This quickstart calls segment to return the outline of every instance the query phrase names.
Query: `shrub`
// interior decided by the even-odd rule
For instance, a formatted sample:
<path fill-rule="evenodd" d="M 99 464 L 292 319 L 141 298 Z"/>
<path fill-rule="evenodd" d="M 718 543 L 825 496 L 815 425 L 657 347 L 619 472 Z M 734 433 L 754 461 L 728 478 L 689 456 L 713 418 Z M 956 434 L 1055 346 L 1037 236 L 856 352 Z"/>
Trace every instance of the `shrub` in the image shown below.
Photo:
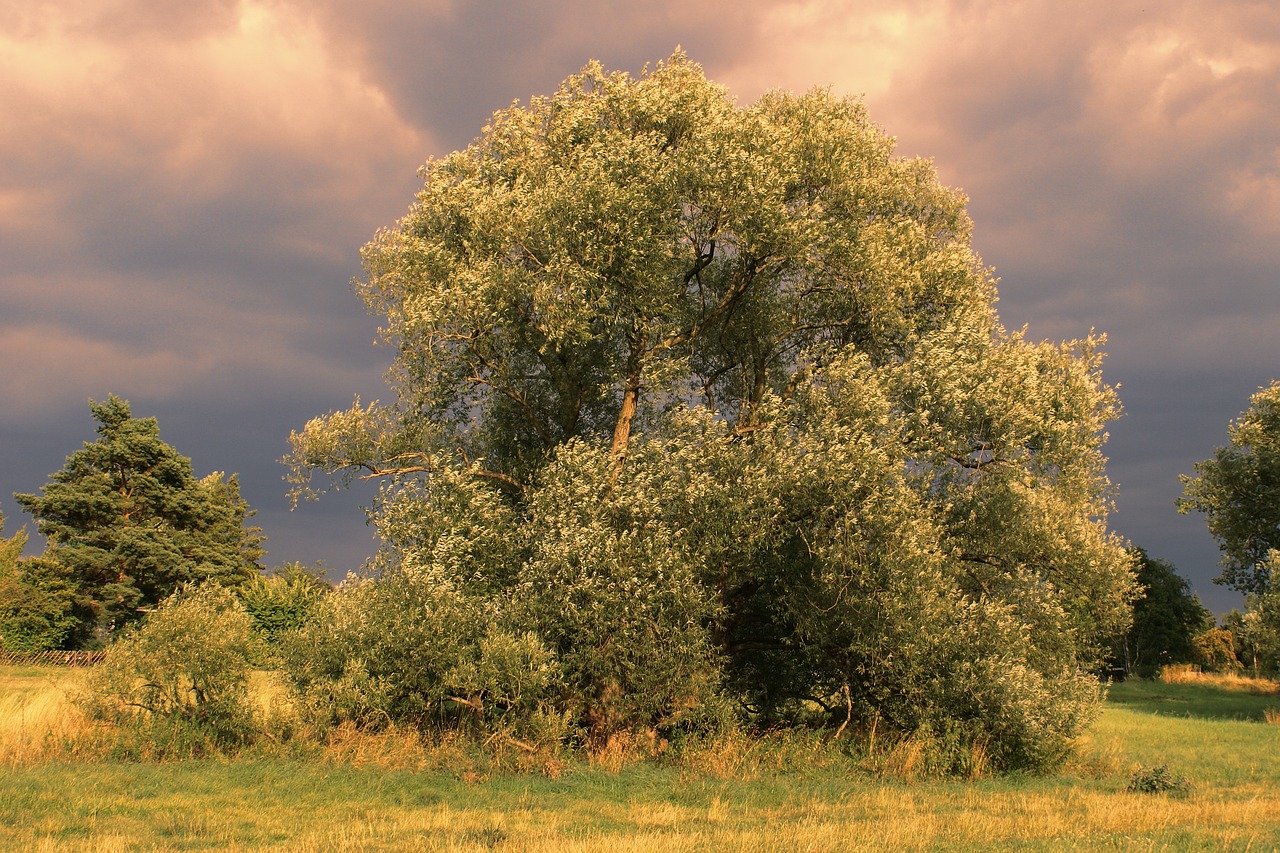
<path fill-rule="evenodd" d="M 1235 653 L 1235 642 L 1233 633 L 1226 628 L 1211 627 L 1197 635 L 1193 642 L 1194 661 L 1206 671 L 1219 672 L 1237 672 L 1243 668 Z"/>
<path fill-rule="evenodd" d="M 318 617 L 293 639 L 283 655 L 285 668 L 314 720 L 327 726 L 351 723 L 374 728 L 389 724 L 408 724 L 424 727 L 491 727 L 532 719 L 560 675 L 553 654 L 534 633 L 513 631 L 501 624 L 489 601 L 476 597 L 432 567 L 411 566 L 381 579 L 350 579 L 323 601 Z"/>
<path fill-rule="evenodd" d="M 192 755 L 225 751 L 252 740 L 260 729 L 249 694 L 249 678 L 258 649 L 252 622 L 231 592 L 217 586 L 207 585 L 196 588 L 184 588 L 159 604 L 140 626 L 134 627 L 108 649 L 105 661 L 95 669 L 88 680 L 85 704 L 90 716 L 115 725 L 122 732 L 125 749 L 151 755 Z"/>
<path fill-rule="evenodd" d="M 316 574 L 308 571 L 300 563 L 290 563 L 270 575 L 256 575 L 235 590 L 238 599 L 257 630 L 269 644 L 276 645 L 286 632 L 299 629 L 317 616 L 321 599 L 330 591 L 330 585 Z"/>
<path fill-rule="evenodd" d="M 7 566 L 0 565 L 0 649 L 30 652 L 61 648 L 78 621 L 74 611 L 76 592 L 74 585 L 53 561 L 36 558 L 14 562 Z M 19 539 L 21 533 L 10 541 L 0 540 L 0 548 Z"/>
<path fill-rule="evenodd" d="M 708 629 L 714 608 L 698 583 L 685 532 L 668 529 L 653 517 L 657 491 L 624 501 L 609 492 L 609 460 L 605 454 L 576 443 L 562 450 L 531 493 L 526 513 L 518 513 L 472 477 L 444 472 L 416 488 L 398 490 L 380 505 L 376 519 L 388 545 L 376 563 L 377 578 L 351 579 L 322 604 L 319 621 L 301 632 L 286 655 L 286 666 L 318 723 L 460 727 L 537 743 L 563 740 L 581 728 L 599 746 L 621 732 L 662 728 L 664 737 L 681 728 L 704 728 L 727 713 Z"/>
<path fill-rule="evenodd" d="M 1131 792 L 1146 793 L 1168 793 L 1178 795 L 1185 795 L 1190 793 L 1193 788 L 1191 781 L 1186 776 L 1174 773 L 1166 763 L 1156 767 L 1141 767 L 1132 774 L 1126 789 Z"/>

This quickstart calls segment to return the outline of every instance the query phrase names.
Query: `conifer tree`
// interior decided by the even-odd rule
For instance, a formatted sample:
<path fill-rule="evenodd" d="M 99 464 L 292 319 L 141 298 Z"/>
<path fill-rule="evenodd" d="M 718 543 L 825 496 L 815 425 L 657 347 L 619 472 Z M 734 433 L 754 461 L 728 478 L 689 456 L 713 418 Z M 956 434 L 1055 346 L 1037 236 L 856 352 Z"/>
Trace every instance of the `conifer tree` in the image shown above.
<path fill-rule="evenodd" d="M 160 439 L 156 418 L 133 418 L 128 402 L 112 395 L 104 402 L 89 401 L 99 438 L 71 454 L 39 494 L 14 494 L 17 501 L 33 518 L 49 545 L 45 557 L 59 566 L 76 589 L 77 641 L 88 644 L 132 621 L 187 582 L 209 580 L 232 586 L 252 577 L 263 554 L 261 531 L 245 525 L 253 512 L 239 493 L 238 478 L 217 473 L 196 479 L 190 461 Z"/>

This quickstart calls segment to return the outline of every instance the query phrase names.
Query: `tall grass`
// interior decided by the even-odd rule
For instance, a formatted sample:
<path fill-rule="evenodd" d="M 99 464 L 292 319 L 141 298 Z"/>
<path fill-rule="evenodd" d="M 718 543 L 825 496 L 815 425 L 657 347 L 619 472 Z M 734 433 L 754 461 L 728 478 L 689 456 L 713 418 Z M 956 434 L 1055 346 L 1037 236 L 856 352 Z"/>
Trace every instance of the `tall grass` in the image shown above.
<path fill-rule="evenodd" d="M 0 848 L 29 850 L 238 849 L 269 850 L 740 850 L 1273 849 L 1280 843 L 1280 727 L 1264 724 L 1267 696 L 1197 684 L 1121 683 L 1073 762 L 1054 776 L 936 778 L 923 771 L 930 743 L 862 734 L 832 744 L 811 733 L 781 732 L 763 739 L 737 734 L 676 749 L 639 735 L 593 757 L 561 755 L 557 771 L 514 772 L 516 758 L 508 764 L 461 738 L 435 739 L 404 729 L 375 736 L 348 728 L 300 748 L 263 744 L 234 759 L 120 763 L 93 757 L 92 749 L 58 750 L 80 735 L 66 698 L 70 673 L 0 671 L 0 716 L 5 769 L 0 774 Z M 1134 771 L 1163 765 L 1191 780 L 1191 792 L 1181 796 L 1126 791 Z"/>
<path fill-rule="evenodd" d="M 1158 676 L 1158 680 L 1168 684 L 1191 684 L 1214 687 L 1225 690 L 1249 692 L 1258 695 L 1275 696 L 1280 695 L 1280 683 L 1269 679 L 1258 678 L 1236 673 L 1203 672 L 1199 668 L 1189 664 L 1163 666 Z"/>
<path fill-rule="evenodd" d="M 10 766 L 38 761 L 54 756 L 64 756 L 86 738 L 87 722 L 73 699 L 84 677 L 84 671 L 54 667 L 24 667 L 0 667 L 0 766 Z"/>

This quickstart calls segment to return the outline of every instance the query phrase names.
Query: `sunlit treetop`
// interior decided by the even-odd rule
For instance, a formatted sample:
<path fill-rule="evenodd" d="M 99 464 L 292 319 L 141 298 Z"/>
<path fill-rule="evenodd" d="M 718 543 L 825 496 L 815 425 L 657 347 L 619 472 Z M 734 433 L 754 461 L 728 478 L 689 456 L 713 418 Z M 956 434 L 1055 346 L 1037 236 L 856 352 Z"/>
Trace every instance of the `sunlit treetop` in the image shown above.
<path fill-rule="evenodd" d="M 679 52 L 637 79 L 590 64 L 554 95 L 498 112 L 472 146 L 425 165 L 419 198 L 396 228 L 382 230 L 364 250 L 367 277 L 358 287 L 371 312 L 386 319 L 383 334 L 398 350 L 391 380 L 400 397 L 391 433 L 413 435 L 406 445 L 390 438 L 386 416 L 366 411 L 359 440 L 328 456 L 325 441 L 311 441 L 313 463 L 325 468 L 361 467 L 391 470 L 406 463 L 405 451 L 459 453 L 496 475 L 523 483 L 549 450 L 573 436 L 609 440 L 620 461 L 633 424 L 679 401 L 708 407 L 739 427 L 749 427 L 765 394 L 786 394 L 841 351 L 855 349 L 881 365 L 905 363 L 929 335 L 992 337 L 994 282 L 971 251 L 964 196 L 939 184 L 929 161 L 892 157 L 893 141 L 871 123 L 861 103 L 817 91 L 801 97 L 776 92 L 743 109 Z"/>

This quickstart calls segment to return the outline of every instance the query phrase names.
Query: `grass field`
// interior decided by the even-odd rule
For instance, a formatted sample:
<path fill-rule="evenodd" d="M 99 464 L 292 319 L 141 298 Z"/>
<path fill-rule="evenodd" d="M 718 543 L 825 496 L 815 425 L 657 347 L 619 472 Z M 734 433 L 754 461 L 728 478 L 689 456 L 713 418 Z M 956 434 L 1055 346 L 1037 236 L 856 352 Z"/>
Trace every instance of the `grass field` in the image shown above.
<path fill-rule="evenodd" d="M 67 758 L 39 732 L 70 730 L 74 715 L 63 695 L 69 677 L 53 670 L 0 670 L 0 848 L 17 850 L 762 850 L 1274 850 L 1280 845 L 1280 725 L 1266 723 L 1267 709 L 1280 706 L 1280 697 L 1204 684 L 1133 682 L 1114 686 L 1106 709 L 1081 749 L 1081 757 L 1055 776 L 916 781 L 870 774 L 843 762 L 812 757 L 777 769 L 742 743 L 727 748 L 743 751 L 696 769 L 644 762 L 611 769 L 600 763 L 570 763 L 558 776 L 443 772 L 381 766 L 368 752 L 291 757 L 260 755 L 229 760 L 129 764 Z M 1165 765 L 1192 784 L 1186 793 L 1149 794 L 1126 791 L 1132 772 Z"/>

